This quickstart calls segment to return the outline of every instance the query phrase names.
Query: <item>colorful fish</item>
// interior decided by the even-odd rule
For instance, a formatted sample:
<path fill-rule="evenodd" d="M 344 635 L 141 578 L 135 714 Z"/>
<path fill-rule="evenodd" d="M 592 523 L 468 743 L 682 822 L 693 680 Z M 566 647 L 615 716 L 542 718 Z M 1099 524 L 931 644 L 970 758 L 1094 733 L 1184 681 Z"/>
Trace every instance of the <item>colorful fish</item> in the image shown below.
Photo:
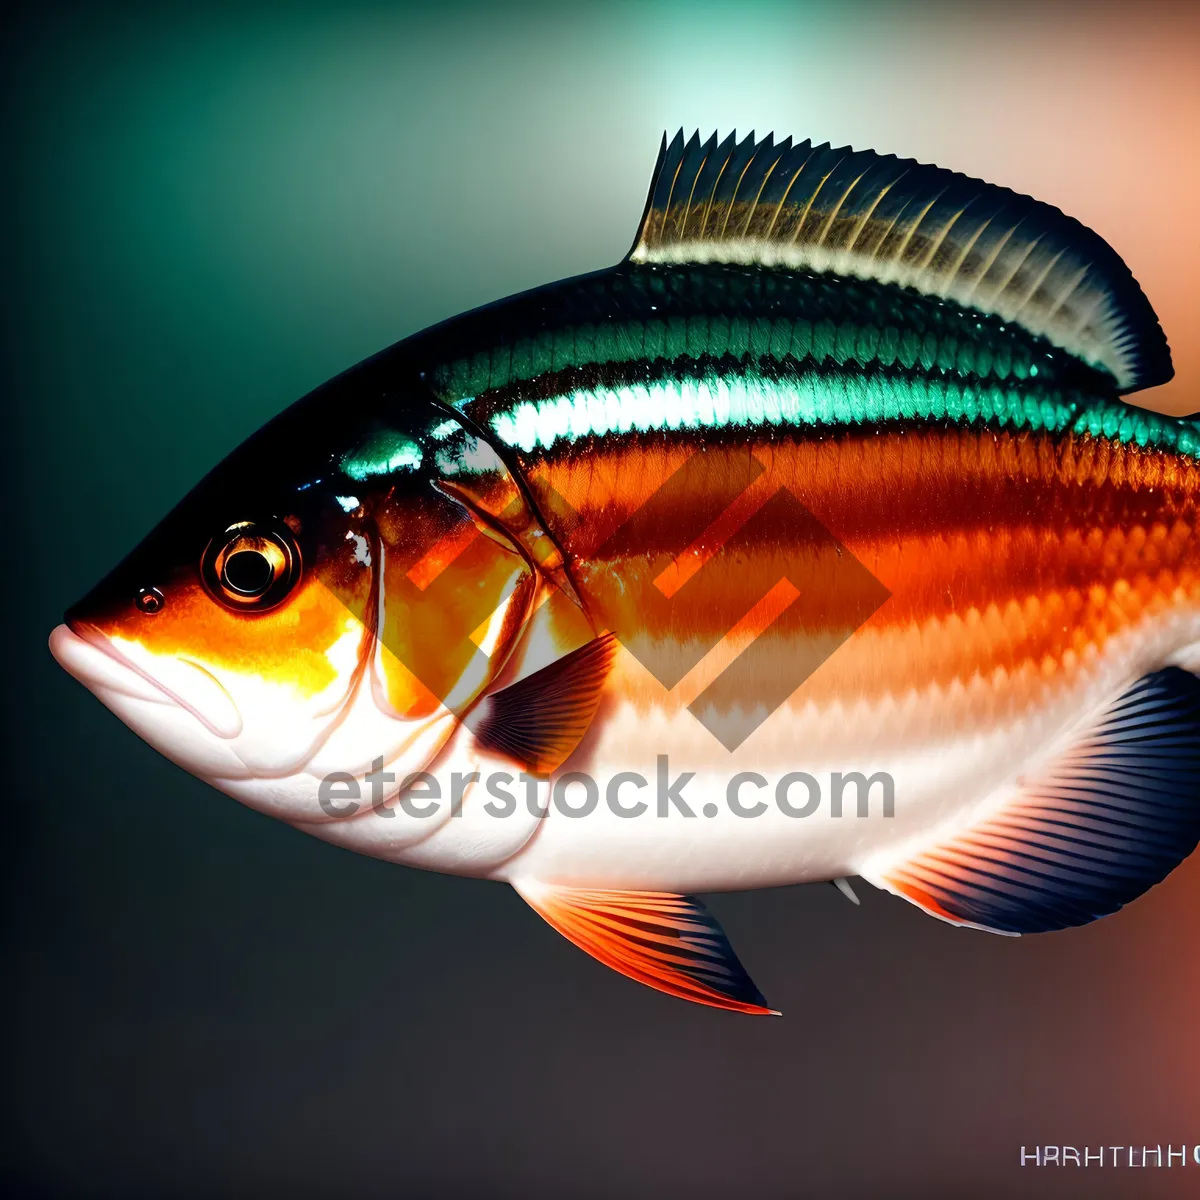
<path fill-rule="evenodd" d="M 232 797 L 341 846 L 398 863 L 510 883 L 557 930 L 606 965 L 660 990 L 719 1008 L 771 1012 L 695 892 L 765 887 L 859 876 L 950 922 L 1008 933 L 1061 929 L 1111 913 L 1166 876 L 1200 840 L 1200 424 L 1127 406 L 1119 397 L 1171 378 L 1170 351 L 1152 309 L 1122 260 L 1101 238 L 1051 206 L 945 170 L 860 150 L 679 135 L 661 150 L 637 242 L 620 265 L 503 300 L 408 338 L 304 397 L 229 456 L 51 634 L 57 660 L 154 748 Z"/>

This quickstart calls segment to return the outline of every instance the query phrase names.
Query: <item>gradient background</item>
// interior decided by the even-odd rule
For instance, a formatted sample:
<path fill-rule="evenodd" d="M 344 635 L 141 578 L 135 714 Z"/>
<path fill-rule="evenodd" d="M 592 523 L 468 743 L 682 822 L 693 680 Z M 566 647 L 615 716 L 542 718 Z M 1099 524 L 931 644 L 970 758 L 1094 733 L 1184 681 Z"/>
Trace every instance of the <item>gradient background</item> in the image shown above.
<path fill-rule="evenodd" d="M 585 9 L 282 5 L 210 9 L 40 4 L 5 39 L 4 503 L 8 514 L 5 853 L 4 1177 L 30 1194 L 539 1196 L 1135 1197 L 1200 1195 L 1200 1165 L 1148 1172 L 1020 1170 L 1021 1144 L 1199 1144 L 1200 862 L 1191 861 L 1123 913 L 1084 930 L 1017 940 L 955 930 L 868 888 L 858 911 L 824 885 L 717 897 L 713 904 L 752 975 L 786 1018 L 751 1020 L 666 999 L 601 968 L 556 935 L 507 888 L 402 870 L 327 847 L 224 798 L 155 755 L 52 663 L 44 639 L 65 606 L 95 581 L 219 458 L 289 401 L 382 346 L 452 313 L 532 285 L 615 262 L 631 243 L 662 128 L 756 128 L 900 152 L 990 178 L 1060 205 L 1104 234 L 1127 260 L 1160 311 L 1180 377 L 1144 401 L 1171 411 L 1200 410 L 1200 237 L 1200 23 L 1145 1 L 1116 8 L 617 5 Z"/>

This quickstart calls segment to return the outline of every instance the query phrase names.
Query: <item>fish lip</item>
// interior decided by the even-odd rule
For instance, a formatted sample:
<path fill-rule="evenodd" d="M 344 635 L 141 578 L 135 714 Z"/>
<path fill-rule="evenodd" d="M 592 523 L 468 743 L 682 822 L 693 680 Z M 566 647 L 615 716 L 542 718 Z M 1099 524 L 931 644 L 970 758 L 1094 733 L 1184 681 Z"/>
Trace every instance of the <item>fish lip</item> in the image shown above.
<path fill-rule="evenodd" d="M 142 702 L 174 705 L 189 713 L 214 736 L 226 741 L 235 738 L 242 732 L 242 717 L 232 697 L 216 677 L 199 664 L 185 658 L 179 659 L 206 677 L 209 685 L 217 688 L 226 701 L 233 720 L 220 725 L 177 692 L 168 687 L 127 657 L 95 626 L 68 614 L 66 622 L 55 627 L 50 636 L 49 647 L 53 656 L 66 671 L 89 687 L 114 692 Z M 84 647 L 101 654 L 128 676 L 147 686 L 134 690 L 118 675 L 119 682 L 113 682 L 111 678 L 98 679 L 79 658 Z"/>
<path fill-rule="evenodd" d="M 50 635 L 48 646 L 53 657 L 66 672 L 91 690 L 98 689 L 145 702 L 166 705 L 173 702 L 154 681 L 125 661 L 104 644 L 102 637 L 87 637 L 82 631 L 81 623 L 71 620 L 55 626 Z M 105 661 L 103 678 L 95 669 L 94 661 L 89 663 L 84 655 L 103 654 Z M 120 672 L 113 678 L 112 664 L 116 664 Z"/>

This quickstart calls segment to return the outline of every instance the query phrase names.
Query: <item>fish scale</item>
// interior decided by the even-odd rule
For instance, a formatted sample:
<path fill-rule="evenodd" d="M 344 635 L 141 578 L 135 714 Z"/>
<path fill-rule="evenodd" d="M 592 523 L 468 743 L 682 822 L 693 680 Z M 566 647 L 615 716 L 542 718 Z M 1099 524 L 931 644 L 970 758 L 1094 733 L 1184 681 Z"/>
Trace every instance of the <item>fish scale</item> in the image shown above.
<path fill-rule="evenodd" d="M 1045 341 L 1013 329 L 998 319 L 914 294 L 897 297 L 897 288 L 848 279 L 835 286 L 810 274 L 783 272 L 767 280 L 734 266 L 644 268 L 653 281 L 633 277 L 603 288 L 593 279 L 558 285 L 552 298 L 518 298 L 504 320 L 475 331 L 468 320 L 452 341 L 461 355 L 462 343 L 485 337 L 490 343 L 444 363 L 437 360 L 449 338 L 433 335 L 413 349 L 432 360 L 424 369 L 435 386 L 452 403 L 570 367 L 724 356 L 745 360 L 906 368 L 976 379 L 1070 378 L 1082 374 L 1081 365 Z M 544 328 L 546 321 L 575 317 L 574 321 Z"/>

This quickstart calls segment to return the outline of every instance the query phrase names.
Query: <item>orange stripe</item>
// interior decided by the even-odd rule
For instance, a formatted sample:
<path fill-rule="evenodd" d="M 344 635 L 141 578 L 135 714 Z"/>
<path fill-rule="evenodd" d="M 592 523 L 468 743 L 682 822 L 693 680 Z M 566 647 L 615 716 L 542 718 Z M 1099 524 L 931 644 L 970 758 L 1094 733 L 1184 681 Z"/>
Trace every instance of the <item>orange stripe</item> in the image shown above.
<path fill-rule="evenodd" d="M 407 572 L 407 577 L 419 590 L 424 591 L 481 535 L 480 531 L 472 522 L 464 521 L 456 525 L 412 565 Z"/>
<path fill-rule="evenodd" d="M 786 577 L 799 594 L 797 620 L 815 638 L 852 625 L 854 594 L 841 594 L 833 582 L 836 550 L 798 539 L 794 530 L 761 507 L 761 498 L 785 486 L 893 595 L 807 686 L 807 694 L 878 694 L 1004 672 L 1048 677 L 1065 672 L 1130 628 L 1179 608 L 1200 606 L 1200 465 L 1188 458 L 1084 436 L 941 430 L 706 447 L 709 478 L 719 477 L 724 454 L 731 478 L 745 478 L 748 452 L 766 471 L 718 520 L 695 531 L 686 496 L 659 514 L 653 495 L 695 452 L 674 440 L 645 438 L 640 445 L 601 445 L 585 459 L 536 462 L 533 490 L 577 509 L 576 522 L 597 527 L 587 544 L 598 547 L 636 511 L 639 545 L 620 535 L 620 558 L 578 555 L 571 561 L 572 578 L 593 616 L 617 631 L 634 629 L 663 643 L 716 640 Z M 714 531 L 735 513 L 754 537 L 740 536 L 736 554 L 721 554 Z M 795 628 L 779 638 L 780 670 L 796 649 Z"/>
<path fill-rule="evenodd" d="M 768 470 L 748 487 L 686 548 L 654 580 L 656 586 L 669 600 L 721 550 L 724 546 L 771 498 L 777 489 Z"/>

